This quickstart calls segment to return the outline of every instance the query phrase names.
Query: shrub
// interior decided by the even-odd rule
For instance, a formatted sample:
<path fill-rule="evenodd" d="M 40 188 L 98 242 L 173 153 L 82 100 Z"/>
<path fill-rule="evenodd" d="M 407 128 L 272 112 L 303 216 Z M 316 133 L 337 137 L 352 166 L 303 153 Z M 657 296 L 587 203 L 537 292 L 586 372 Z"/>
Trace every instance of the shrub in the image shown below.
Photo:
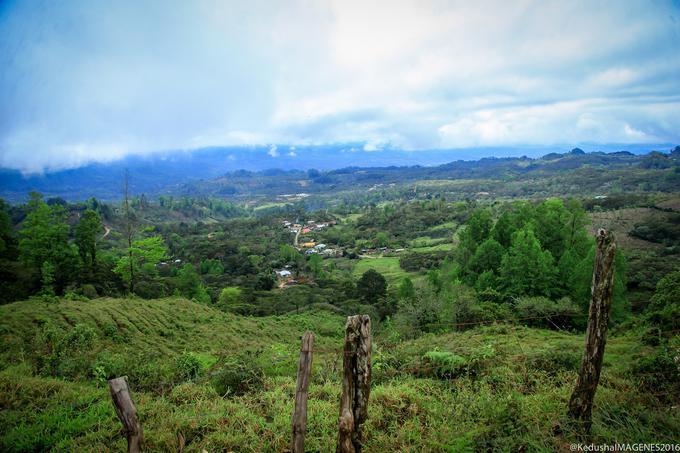
<path fill-rule="evenodd" d="M 80 290 L 81 294 L 85 297 L 89 299 L 94 299 L 98 297 L 99 297 L 98 293 L 94 285 L 90 284 L 82 284 Z"/>
<path fill-rule="evenodd" d="M 43 374 L 74 378 L 85 375 L 89 375 L 91 371 L 91 366 L 96 337 L 96 333 L 93 328 L 85 324 L 78 324 L 66 332 L 61 328 L 47 322 L 34 341 L 34 361 L 37 371 Z"/>
<path fill-rule="evenodd" d="M 495 355 L 495 350 L 492 344 L 488 344 L 476 350 L 469 357 L 464 357 L 450 352 L 435 350 L 427 352 L 423 357 L 423 362 L 425 365 L 425 375 L 431 374 L 442 379 L 451 379 L 465 375 L 472 377 L 476 377 L 489 367 L 490 361 Z"/>
<path fill-rule="evenodd" d="M 90 300 L 86 297 L 73 291 L 68 291 L 64 294 L 63 298 L 68 300 L 77 301 L 86 301 Z"/>
<path fill-rule="evenodd" d="M 128 366 L 128 360 L 124 355 L 116 354 L 106 351 L 102 351 L 97 356 L 92 368 L 92 376 L 99 382 L 105 382 L 110 379 L 128 374 L 126 372 Z"/>
<path fill-rule="evenodd" d="M 164 297 L 167 295 L 165 286 L 162 282 L 154 281 L 144 280 L 138 282 L 135 286 L 134 290 L 135 294 L 144 299 L 154 299 Z"/>
<path fill-rule="evenodd" d="M 256 359 L 252 353 L 247 353 L 226 359 L 212 379 L 212 384 L 217 393 L 221 395 L 231 394 L 236 395 L 242 394 L 252 389 L 262 385 L 264 378 L 264 372 L 261 365 Z"/>
<path fill-rule="evenodd" d="M 175 364 L 178 376 L 182 379 L 189 380 L 195 379 L 201 373 L 203 366 L 198 356 L 191 352 L 185 352 L 176 359 Z"/>
<path fill-rule="evenodd" d="M 552 349 L 536 351 L 528 354 L 526 358 L 526 366 L 531 369 L 543 371 L 552 376 L 555 376 L 561 372 L 566 371 L 577 371 L 581 362 L 581 354 L 575 351 L 571 351 L 564 347 L 557 347 Z"/>
<path fill-rule="evenodd" d="M 117 325 L 110 323 L 103 323 L 101 326 L 101 330 L 104 336 L 116 342 L 122 341 L 122 337 L 119 331 Z"/>
<path fill-rule="evenodd" d="M 579 306 L 567 297 L 554 301 L 544 297 L 525 297 L 516 302 L 515 307 L 515 311 L 518 317 L 526 324 L 530 326 L 552 328 L 567 328 L 573 326 L 577 316 L 581 313 Z"/>
<path fill-rule="evenodd" d="M 425 365 L 425 374 L 432 374 L 443 379 L 449 379 L 458 377 L 467 373 L 467 360 L 463 357 L 450 352 L 434 350 L 435 351 L 428 351 L 423 357 L 423 361 Z"/>
<path fill-rule="evenodd" d="M 632 374 L 639 379 L 639 383 L 642 389 L 657 394 L 661 399 L 672 400 L 677 399 L 677 395 L 680 394 L 680 337 L 676 336 L 665 345 L 656 349 L 654 353 L 639 360 L 632 370 Z"/>

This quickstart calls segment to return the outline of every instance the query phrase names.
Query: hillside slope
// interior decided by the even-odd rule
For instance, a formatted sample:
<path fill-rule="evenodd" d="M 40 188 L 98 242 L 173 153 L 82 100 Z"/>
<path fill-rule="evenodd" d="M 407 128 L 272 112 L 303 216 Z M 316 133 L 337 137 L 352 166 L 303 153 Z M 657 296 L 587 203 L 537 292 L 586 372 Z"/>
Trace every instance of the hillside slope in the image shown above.
<path fill-rule="evenodd" d="M 37 301 L 25 301 L 0 307 L 0 331 L 3 347 L 0 363 L 0 451 L 124 451 L 125 443 L 105 385 L 108 375 L 127 374 L 144 429 L 147 451 L 217 452 L 222 451 L 288 451 L 300 333 L 309 328 L 317 334 L 310 393 L 306 448 L 310 451 L 333 451 L 336 439 L 344 318 L 324 311 L 254 319 L 230 315 L 177 297 L 151 301 L 135 299 L 100 299 L 86 302 L 64 301 L 50 305 Z M 365 451 L 567 451 L 571 442 L 582 442 L 565 421 L 566 404 L 573 386 L 583 344 L 583 334 L 503 324 L 400 340 L 388 324 L 376 327 L 373 350 L 373 382 L 365 435 Z M 597 394 L 592 437 L 587 442 L 671 442 L 680 437 L 680 420 L 675 393 L 653 385 L 636 365 L 654 349 L 641 343 L 636 331 L 622 330 L 608 341 L 601 384 Z"/>
<path fill-rule="evenodd" d="M 292 316 L 261 318 L 250 318 L 231 314 L 178 297 L 155 300 L 98 298 L 90 301 L 61 300 L 58 304 L 48 304 L 37 301 L 24 301 L 0 306 L 0 333 L 6 347 L 2 357 L 30 349 L 32 343 L 47 326 L 67 330 L 79 325 L 94 329 L 95 335 L 102 340 L 102 348 L 113 350 L 124 348 L 132 350 L 149 348 L 164 356 L 171 356 L 185 351 L 234 353 L 244 349 L 253 349 L 277 342 L 290 342 L 300 337 L 305 330 L 313 327 L 320 337 L 318 341 L 324 344 L 328 337 L 341 338 L 344 321 L 342 317 L 325 312 Z"/>

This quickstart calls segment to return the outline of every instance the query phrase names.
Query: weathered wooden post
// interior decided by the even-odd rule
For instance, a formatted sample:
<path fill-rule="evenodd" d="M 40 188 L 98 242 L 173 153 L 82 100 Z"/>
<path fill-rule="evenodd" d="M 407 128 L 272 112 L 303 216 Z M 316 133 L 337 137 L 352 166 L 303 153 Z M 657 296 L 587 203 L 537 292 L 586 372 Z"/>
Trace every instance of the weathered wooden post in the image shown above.
<path fill-rule="evenodd" d="M 130 395 L 126 376 L 108 380 L 111 395 L 116 413 L 124 427 L 128 443 L 128 453 L 138 453 L 142 451 L 143 437 L 143 433 L 141 425 L 138 420 L 135 406 Z"/>
<path fill-rule="evenodd" d="M 596 252 L 591 290 L 591 298 L 586 336 L 585 349 L 579 374 L 575 387 L 570 399 L 568 413 L 573 419 L 582 421 L 586 432 L 589 432 L 592 422 L 592 406 L 594 397 L 599 381 L 604 354 L 610 309 L 612 304 L 614 264 L 616 246 L 612 233 L 603 229 L 599 229 L 596 236 Z"/>
<path fill-rule="evenodd" d="M 306 331 L 302 338 L 298 370 L 294 412 L 292 420 L 292 430 L 293 434 L 292 445 L 292 449 L 293 453 L 304 453 L 304 441 L 306 432 L 307 412 L 308 389 L 312 363 L 313 353 L 314 334 L 310 331 Z"/>
<path fill-rule="evenodd" d="M 337 453 L 360 453 L 362 448 L 362 435 L 361 426 L 367 418 L 367 409 L 370 391 L 371 371 L 371 324 L 369 315 L 356 315 L 347 318 L 344 348 L 342 393 L 340 407 L 338 442 L 336 450 Z"/>

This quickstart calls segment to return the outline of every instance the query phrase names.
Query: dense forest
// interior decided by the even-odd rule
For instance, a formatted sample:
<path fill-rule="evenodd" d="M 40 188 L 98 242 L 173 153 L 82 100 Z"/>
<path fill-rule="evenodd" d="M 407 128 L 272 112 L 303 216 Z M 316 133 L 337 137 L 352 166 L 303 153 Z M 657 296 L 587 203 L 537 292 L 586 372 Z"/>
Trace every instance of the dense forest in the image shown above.
<path fill-rule="evenodd" d="M 597 228 L 612 230 L 617 242 L 609 343 L 594 415 L 593 442 L 673 441 L 679 438 L 680 350 L 680 147 L 668 154 L 584 153 L 579 150 L 537 158 L 486 159 L 431 167 L 355 168 L 327 171 L 240 172 L 184 186 L 179 192 L 161 194 L 121 193 L 117 201 L 69 200 L 32 191 L 22 202 L 0 202 L 0 334 L 4 348 L 0 354 L 0 448 L 4 451 L 101 451 L 125 445 L 103 383 L 124 374 L 137 398 L 149 450 L 278 451 L 287 449 L 298 340 L 305 328 L 315 331 L 321 350 L 314 358 L 307 446 L 311 451 L 329 451 L 334 444 L 341 354 L 337 355 L 345 315 L 369 314 L 374 324 L 374 386 L 365 440 L 367 451 L 558 450 L 581 435 L 562 420 L 580 361 L 590 302 Z"/>

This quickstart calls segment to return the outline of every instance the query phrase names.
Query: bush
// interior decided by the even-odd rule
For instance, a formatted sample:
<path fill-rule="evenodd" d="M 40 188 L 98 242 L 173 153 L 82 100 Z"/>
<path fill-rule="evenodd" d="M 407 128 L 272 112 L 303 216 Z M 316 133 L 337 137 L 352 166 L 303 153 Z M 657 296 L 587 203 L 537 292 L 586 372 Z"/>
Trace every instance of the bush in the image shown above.
<path fill-rule="evenodd" d="M 495 356 L 495 350 L 492 344 L 488 344 L 476 350 L 476 351 L 467 357 L 463 357 L 450 352 L 436 350 L 427 352 L 423 357 L 423 362 L 426 366 L 424 371 L 426 375 L 431 374 L 442 379 L 450 379 L 464 376 L 476 377 L 482 374 L 482 372 L 488 368 L 490 360 Z"/>
<path fill-rule="evenodd" d="M 98 297 L 99 297 L 98 293 L 94 285 L 90 284 L 83 284 L 80 288 L 80 293 L 85 297 L 89 299 L 94 299 Z"/>
<path fill-rule="evenodd" d="M 423 362 L 426 368 L 424 371 L 426 375 L 431 374 L 443 379 L 451 379 L 466 374 L 467 370 L 467 360 L 463 357 L 450 352 L 440 351 L 437 350 L 433 351 L 428 351 L 423 357 Z"/>
<path fill-rule="evenodd" d="M 575 351 L 571 351 L 564 347 L 559 346 L 552 349 L 533 352 L 528 354 L 526 358 L 526 366 L 532 370 L 536 370 L 543 371 L 552 376 L 555 376 L 561 372 L 566 371 L 578 371 L 581 361 L 581 354 Z"/>
<path fill-rule="evenodd" d="M 663 400 L 676 401 L 677 397 L 680 393 L 680 337 L 676 336 L 665 345 L 658 348 L 654 353 L 639 360 L 632 370 L 632 375 L 638 378 L 638 382 L 643 390 L 649 391 L 657 395 Z"/>
<path fill-rule="evenodd" d="M 76 301 L 86 301 L 90 300 L 86 297 L 73 291 L 68 291 L 64 294 L 63 298 L 67 300 Z"/>
<path fill-rule="evenodd" d="M 202 363 L 198 356 L 191 352 L 185 352 L 176 359 L 175 364 L 178 376 L 182 379 L 188 380 L 192 380 L 199 376 L 203 367 Z"/>
<path fill-rule="evenodd" d="M 135 294 L 144 299 L 155 299 L 167 296 L 165 285 L 161 282 L 145 280 L 137 283 L 134 289 Z"/>
<path fill-rule="evenodd" d="M 581 312 L 580 307 L 570 299 L 565 297 L 557 301 L 553 301 L 544 297 L 525 297 L 516 302 L 515 307 L 515 312 L 525 325 L 537 327 L 546 327 L 552 329 L 559 329 L 568 328 L 574 326 L 578 316 Z"/>
<path fill-rule="evenodd" d="M 104 336 L 110 339 L 115 342 L 122 341 L 122 337 L 119 331 L 118 326 L 112 323 L 103 323 L 101 326 L 101 330 Z"/>
<path fill-rule="evenodd" d="M 46 322 L 34 342 L 34 361 L 36 369 L 40 373 L 55 376 L 74 378 L 91 374 L 93 355 L 96 337 L 96 331 L 86 324 L 78 324 L 66 332 L 61 328 Z"/>
<path fill-rule="evenodd" d="M 212 384 L 217 393 L 221 395 L 231 394 L 236 395 L 242 394 L 250 390 L 261 386 L 264 379 L 264 372 L 261 365 L 256 359 L 252 353 L 246 353 L 238 356 L 226 359 L 212 379 Z"/>
<path fill-rule="evenodd" d="M 92 368 L 92 376 L 99 382 L 104 383 L 110 379 L 126 375 L 129 364 L 127 359 L 124 355 L 116 354 L 106 351 L 101 351 L 96 357 L 96 359 Z"/>

